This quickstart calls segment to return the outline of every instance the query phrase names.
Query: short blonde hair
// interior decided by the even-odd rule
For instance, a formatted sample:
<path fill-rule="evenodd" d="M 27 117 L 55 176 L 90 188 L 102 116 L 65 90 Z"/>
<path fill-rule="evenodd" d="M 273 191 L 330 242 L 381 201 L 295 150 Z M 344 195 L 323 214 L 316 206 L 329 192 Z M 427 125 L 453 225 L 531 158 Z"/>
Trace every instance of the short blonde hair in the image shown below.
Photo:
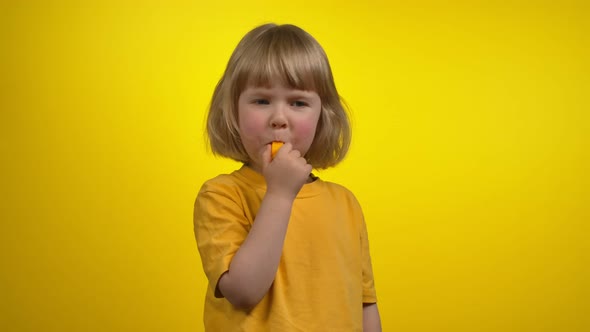
<path fill-rule="evenodd" d="M 252 30 L 242 38 L 230 58 L 225 71 L 215 89 L 211 102 L 207 119 L 207 135 L 212 152 L 216 155 L 227 157 L 242 162 L 247 162 L 249 158 L 240 139 L 238 121 L 238 100 L 241 93 L 249 86 L 263 86 L 268 87 L 272 79 L 278 79 L 286 86 L 300 90 L 315 91 L 321 99 L 321 112 L 313 142 L 305 156 L 308 162 L 316 169 L 324 169 L 335 165 L 344 159 L 350 145 L 351 133 L 347 110 L 337 91 L 328 59 L 321 45 L 309 34 L 300 28 L 292 25 L 265 24 Z"/>

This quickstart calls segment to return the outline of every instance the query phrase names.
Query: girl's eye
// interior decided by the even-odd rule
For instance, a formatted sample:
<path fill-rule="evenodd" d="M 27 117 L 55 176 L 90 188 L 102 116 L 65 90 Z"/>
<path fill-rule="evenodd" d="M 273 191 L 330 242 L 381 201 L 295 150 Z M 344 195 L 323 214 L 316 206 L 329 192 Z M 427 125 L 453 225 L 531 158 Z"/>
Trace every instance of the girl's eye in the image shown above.
<path fill-rule="evenodd" d="M 296 107 L 304 107 L 308 105 L 306 102 L 300 101 L 296 101 L 292 103 L 294 104 L 293 105 Z"/>
<path fill-rule="evenodd" d="M 254 99 L 254 104 L 261 105 L 268 105 L 269 103 L 269 101 L 265 99 L 256 99 L 255 101 Z"/>

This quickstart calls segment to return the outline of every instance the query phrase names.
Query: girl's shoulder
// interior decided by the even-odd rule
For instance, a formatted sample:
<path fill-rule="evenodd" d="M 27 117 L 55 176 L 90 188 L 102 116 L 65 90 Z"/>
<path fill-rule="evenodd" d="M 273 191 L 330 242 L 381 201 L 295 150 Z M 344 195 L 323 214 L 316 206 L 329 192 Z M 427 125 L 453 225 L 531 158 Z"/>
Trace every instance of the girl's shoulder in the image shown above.
<path fill-rule="evenodd" d="M 340 198 L 348 200 L 355 203 L 356 204 L 358 204 L 358 201 L 355 195 L 350 189 L 343 185 L 338 183 L 327 181 L 322 181 L 325 188 L 327 192 L 336 197 L 340 197 Z"/>
<path fill-rule="evenodd" d="M 201 191 L 205 190 L 209 190 L 213 188 L 220 187 L 230 186 L 235 185 L 235 181 L 232 176 L 231 174 L 221 174 L 207 180 L 203 183 L 201 187 Z"/>
<path fill-rule="evenodd" d="M 237 193 L 245 191 L 257 190 L 263 188 L 264 188 L 264 181 L 261 175 L 246 173 L 242 168 L 229 174 L 220 174 L 204 182 L 199 192 L 220 192 Z"/>

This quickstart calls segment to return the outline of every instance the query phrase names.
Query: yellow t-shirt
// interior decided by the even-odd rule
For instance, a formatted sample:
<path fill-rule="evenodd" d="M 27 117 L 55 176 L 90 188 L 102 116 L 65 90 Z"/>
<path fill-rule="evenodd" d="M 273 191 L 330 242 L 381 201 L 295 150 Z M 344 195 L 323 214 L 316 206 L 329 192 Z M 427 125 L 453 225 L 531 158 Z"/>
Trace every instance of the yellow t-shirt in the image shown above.
<path fill-rule="evenodd" d="M 212 332 L 251 331 L 255 332 L 276 331 L 280 332 L 301 331 L 362 331 L 362 303 L 376 303 L 376 298 L 366 228 L 361 208 L 353 194 L 342 186 L 319 179 L 304 185 L 294 201 L 281 258 L 274 282 L 266 295 L 250 312 L 238 310 L 216 292 L 217 283 L 222 274 L 228 270 L 231 260 L 245 239 L 254 221 L 266 189 L 264 176 L 245 166 L 231 174 L 224 174 L 208 181 L 203 185 L 196 199 L 194 216 L 195 234 L 204 270 L 209 281 L 205 302 L 204 317 L 205 330 Z"/>

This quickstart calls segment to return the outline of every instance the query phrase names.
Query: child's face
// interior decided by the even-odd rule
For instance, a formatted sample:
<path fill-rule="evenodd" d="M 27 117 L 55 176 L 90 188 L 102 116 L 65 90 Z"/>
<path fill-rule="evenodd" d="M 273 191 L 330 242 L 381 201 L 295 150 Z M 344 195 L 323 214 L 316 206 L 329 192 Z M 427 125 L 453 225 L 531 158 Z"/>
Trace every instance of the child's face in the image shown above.
<path fill-rule="evenodd" d="M 270 88 L 249 86 L 241 94 L 238 101 L 239 130 L 241 139 L 250 160 L 250 166 L 256 170 L 262 173 L 262 154 L 272 141 L 288 142 L 304 156 L 310 147 L 313 141 L 321 110 L 321 100 L 316 92 L 298 90 L 287 87 L 273 80 Z"/>

